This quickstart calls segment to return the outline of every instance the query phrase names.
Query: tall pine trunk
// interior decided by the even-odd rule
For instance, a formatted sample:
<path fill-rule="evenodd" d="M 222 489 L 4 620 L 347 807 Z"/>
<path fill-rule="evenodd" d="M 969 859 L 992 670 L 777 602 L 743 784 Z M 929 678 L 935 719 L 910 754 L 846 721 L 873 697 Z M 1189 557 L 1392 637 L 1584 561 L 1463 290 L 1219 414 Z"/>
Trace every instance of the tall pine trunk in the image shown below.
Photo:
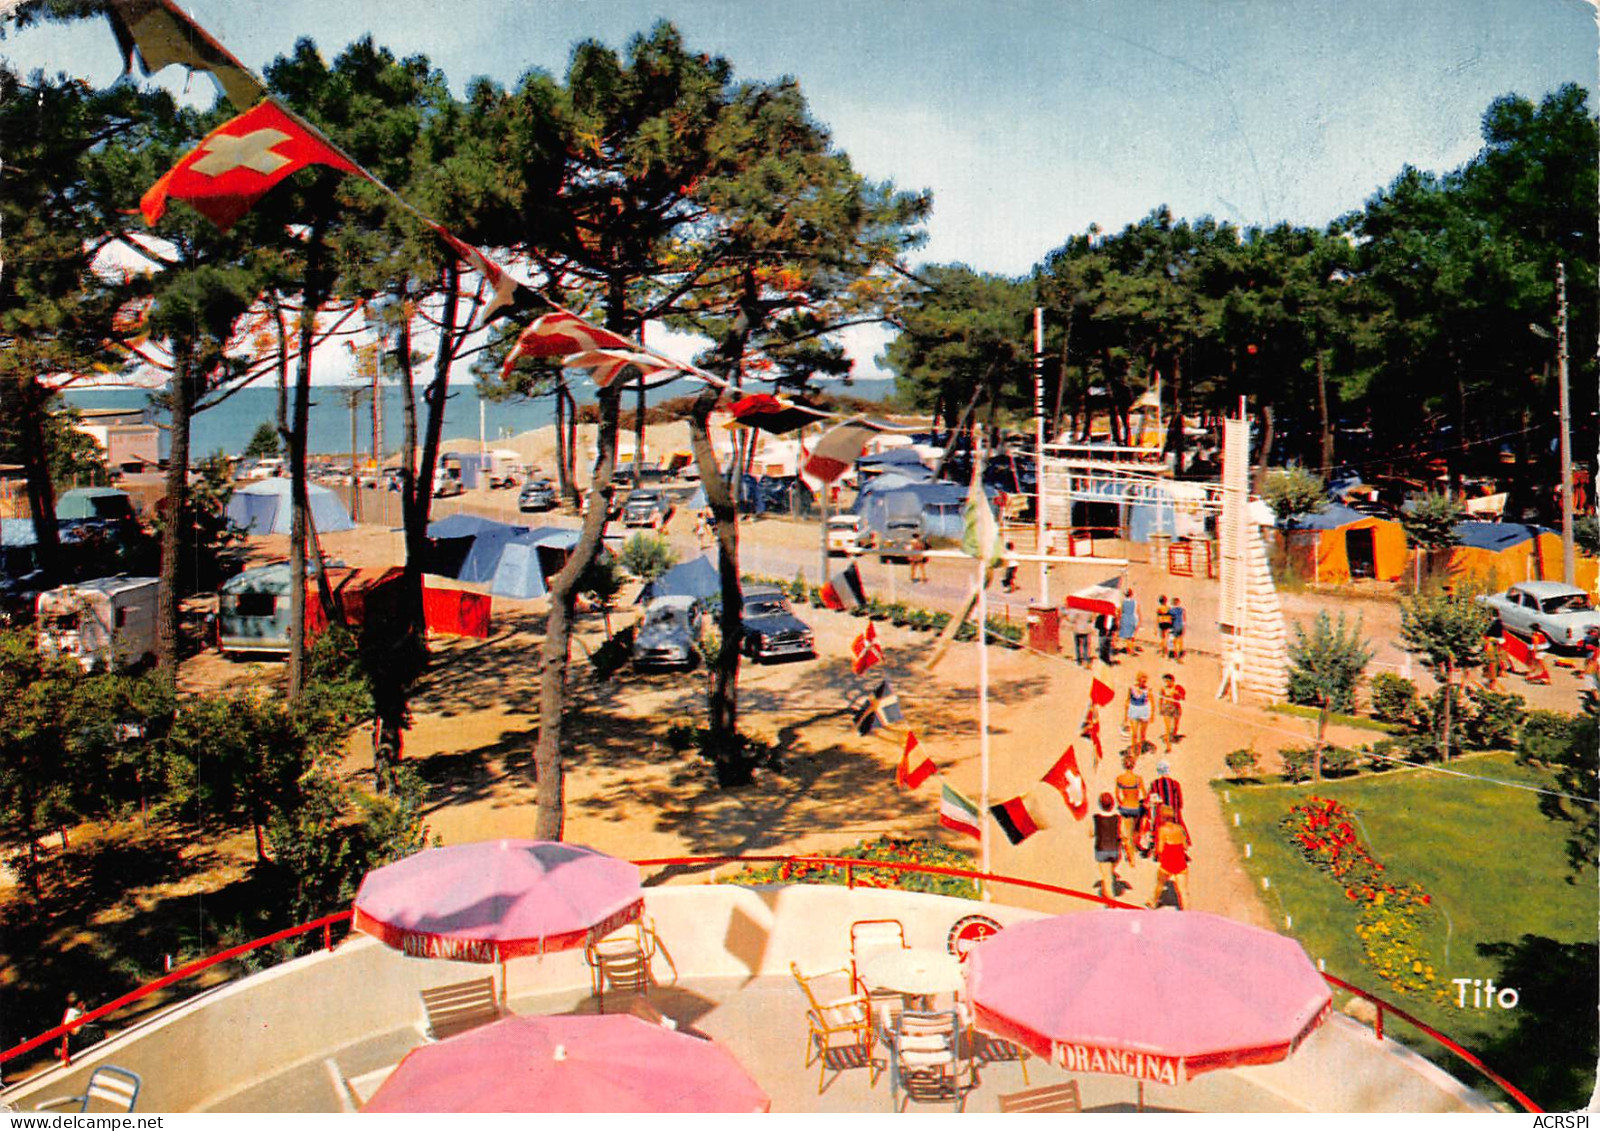
<path fill-rule="evenodd" d="M 46 429 L 48 390 L 36 380 L 24 380 L 21 384 L 17 407 L 23 446 L 22 454 L 28 497 L 36 542 L 36 557 L 46 577 L 53 583 L 60 579 L 61 559 L 59 528 L 55 513 L 56 500 L 48 460 Z"/>
<path fill-rule="evenodd" d="M 189 508 L 188 504 L 191 425 L 196 389 L 193 344 L 188 338 L 178 337 L 172 343 L 173 366 L 169 399 L 169 458 L 166 476 L 165 511 L 162 526 L 157 604 L 157 632 L 156 651 L 159 670 L 175 678 L 181 657 L 181 591 L 183 550 L 187 541 Z"/>
<path fill-rule="evenodd" d="M 1325 351 L 1319 347 L 1315 354 L 1315 369 L 1318 403 L 1319 425 L 1319 471 L 1325 482 L 1332 470 L 1334 437 L 1327 388 L 1325 365 Z"/>
<path fill-rule="evenodd" d="M 305 686 L 307 649 L 306 610 L 308 527 L 308 501 L 306 466 L 312 356 L 315 340 L 316 313 L 323 298 L 323 255 L 324 223 L 320 218 L 312 223 L 307 242 L 292 423 L 289 432 L 289 451 L 293 516 L 290 544 L 290 651 L 288 669 L 288 697 L 291 707 L 297 705 Z"/>
<path fill-rule="evenodd" d="M 588 505 L 578 541 L 563 568 L 549 581 L 550 609 L 541 653 L 539 735 L 535 750 L 536 794 L 535 838 L 546 840 L 561 840 L 564 827 L 564 772 L 562 762 L 563 715 L 577 585 L 599 550 L 609 511 L 609 499 L 615 468 L 620 416 L 620 389 L 614 386 L 598 390 L 599 421 L 596 462 L 588 490 Z"/>

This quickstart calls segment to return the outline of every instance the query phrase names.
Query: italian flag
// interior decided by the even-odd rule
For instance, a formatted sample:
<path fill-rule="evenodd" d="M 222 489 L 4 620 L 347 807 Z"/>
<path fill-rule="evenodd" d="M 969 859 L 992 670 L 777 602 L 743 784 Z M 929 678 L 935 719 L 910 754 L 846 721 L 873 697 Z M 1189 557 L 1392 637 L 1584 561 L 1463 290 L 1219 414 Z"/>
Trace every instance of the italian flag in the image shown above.
<path fill-rule="evenodd" d="M 978 806 L 947 784 L 942 784 L 939 814 L 940 824 L 944 827 L 967 834 L 981 840 L 981 826 Z"/>

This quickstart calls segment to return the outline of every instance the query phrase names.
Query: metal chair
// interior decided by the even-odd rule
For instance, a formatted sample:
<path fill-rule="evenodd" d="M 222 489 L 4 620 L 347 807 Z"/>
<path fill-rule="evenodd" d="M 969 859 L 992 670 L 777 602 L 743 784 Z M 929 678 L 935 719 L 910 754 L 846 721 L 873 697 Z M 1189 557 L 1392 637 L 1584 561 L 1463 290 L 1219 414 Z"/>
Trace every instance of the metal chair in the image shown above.
<path fill-rule="evenodd" d="M 819 1000 L 812 984 L 834 975 L 849 977 L 850 972 L 844 968 L 807 976 L 802 974 L 797 964 L 790 962 L 792 974 L 806 996 L 808 1007 L 806 1015 L 808 1026 L 806 1068 L 815 1061 L 819 1064 L 818 1095 L 823 1094 L 829 1082 L 828 1072 L 831 1068 L 835 1078 L 845 1070 L 863 1067 L 869 1068 L 869 1086 L 875 1085 L 877 1075 L 877 1062 L 873 1055 L 875 1042 L 870 1004 L 865 995 L 855 994 L 827 1001 Z"/>
<path fill-rule="evenodd" d="M 1078 1080 L 1072 1080 L 1064 1083 L 1045 1086 L 1035 1090 L 999 1095 L 998 1100 L 1000 1113 L 1079 1113 L 1083 1111 Z"/>
<path fill-rule="evenodd" d="M 134 1110 L 142 1083 L 140 1076 L 130 1070 L 111 1065 L 102 1065 L 91 1073 L 84 1094 L 56 1098 L 35 1106 L 36 1111 L 77 1104 L 76 1112 L 88 1112 L 92 1101 L 100 1101 L 108 1111 L 130 1112 Z"/>
<path fill-rule="evenodd" d="M 961 1021 L 955 1011 L 925 1012 L 907 1010 L 901 1014 L 894 1028 L 890 1054 L 891 1100 L 894 1111 L 901 1112 L 910 1102 L 927 1103 L 951 1102 L 955 1111 L 963 1111 L 966 1095 L 980 1084 L 976 1061 L 964 1055 Z"/>
<path fill-rule="evenodd" d="M 653 927 L 636 920 L 604 938 L 585 944 L 585 958 L 590 968 L 592 991 L 599 1002 L 599 1012 L 605 1013 L 605 995 L 608 990 L 646 997 L 654 982 L 651 963 L 657 951 L 657 940 Z"/>
<path fill-rule="evenodd" d="M 903 924 L 894 918 L 854 921 L 850 927 L 851 958 L 850 975 L 854 990 L 871 998 L 892 996 L 898 999 L 900 994 L 874 994 L 872 988 L 866 985 L 860 977 L 859 966 L 867 959 L 886 950 L 908 949 Z"/>

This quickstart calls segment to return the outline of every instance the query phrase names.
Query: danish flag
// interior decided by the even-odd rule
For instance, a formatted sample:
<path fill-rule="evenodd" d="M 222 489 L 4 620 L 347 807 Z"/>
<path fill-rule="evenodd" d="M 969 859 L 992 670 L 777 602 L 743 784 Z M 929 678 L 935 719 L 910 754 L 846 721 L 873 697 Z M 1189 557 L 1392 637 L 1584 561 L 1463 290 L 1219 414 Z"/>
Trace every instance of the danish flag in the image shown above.
<path fill-rule="evenodd" d="M 316 163 L 359 175 L 371 177 L 275 103 L 267 101 L 219 126 L 144 193 L 139 205 L 147 223 L 154 226 L 165 213 L 169 197 L 186 201 L 226 232 L 270 190 L 294 172 Z"/>
<path fill-rule="evenodd" d="M 865 631 L 855 637 L 851 643 L 852 659 L 852 672 L 859 676 L 884 659 L 883 647 L 877 642 L 875 627 L 870 621 Z"/>

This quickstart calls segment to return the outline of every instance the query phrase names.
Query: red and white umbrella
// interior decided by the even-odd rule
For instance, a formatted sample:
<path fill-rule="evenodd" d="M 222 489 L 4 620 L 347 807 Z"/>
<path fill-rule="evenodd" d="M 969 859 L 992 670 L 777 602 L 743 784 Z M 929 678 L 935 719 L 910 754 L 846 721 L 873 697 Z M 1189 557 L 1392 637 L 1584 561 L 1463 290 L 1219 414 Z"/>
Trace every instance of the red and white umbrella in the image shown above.
<path fill-rule="evenodd" d="M 487 963 L 577 947 L 640 917 L 644 899 L 637 866 L 584 846 L 567 843 L 510 839 L 427 849 L 367 874 L 355 898 L 353 926 L 412 956 Z"/>
<path fill-rule="evenodd" d="M 364 1112 L 549 1112 L 753 1113 L 770 1111 L 770 1099 L 724 1047 L 626 1014 L 610 1015 L 513 1016 L 408 1053 L 367 1104 Z"/>
<path fill-rule="evenodd" d="M 1014 925 L 974 947 L 967 964 L 969 997 L 978 1029 L 1024 1046 L 1070 1071 L 1123 1075 L 1144 1081 L 1173 1085 L 1207 1071 L 1284 1060 L 1328 1016 L 1332 993 L 1298 941 L 1203 912 L 1120 911 L 1078 913 Z"/>
<path fill-rule="evenodd" d="M 1095 614 L 1119 615 L 1123 593 L 1119 587 L 1119 577 L 1111 577 L 1102 582 L 1079 589 L 1069 594 L 1066 605 L 1070 609 L 1083 609 Z"/>

